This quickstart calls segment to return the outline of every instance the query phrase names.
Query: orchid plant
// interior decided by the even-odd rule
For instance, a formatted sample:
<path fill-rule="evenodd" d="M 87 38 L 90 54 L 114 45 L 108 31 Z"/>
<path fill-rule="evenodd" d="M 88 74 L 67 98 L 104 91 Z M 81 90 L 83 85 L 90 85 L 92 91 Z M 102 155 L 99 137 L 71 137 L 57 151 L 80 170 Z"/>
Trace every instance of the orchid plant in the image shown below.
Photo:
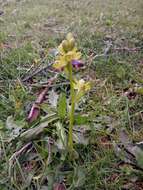
<path fill-rule="evenodd" d="M 79 52 L 76 46 L 74 37 L 73 36 L 70 32 L 66 37 L 66 39 L 62 41 L 58 48 L 58 55 L 57 55 L 55 63 L 53 65 L 54 68 L 61 71 L 65 72 L 70 82 L 70 97 L 71 105 L 69 113 L 69 122 L 68 143 L 68 147 L 70 151 L 73 151 L 73 130 L 74 120 L 75 106 L 81 98 L 86 92 L 90 90 L 91 86 L 90 82 L 85 82 L 85 80 L 83 79 L 77 80 L 73 74 L 73 67 L 78 68 L 84 65 L 82 63 L 80 60 L 81 56 L 81 52 Z"/>

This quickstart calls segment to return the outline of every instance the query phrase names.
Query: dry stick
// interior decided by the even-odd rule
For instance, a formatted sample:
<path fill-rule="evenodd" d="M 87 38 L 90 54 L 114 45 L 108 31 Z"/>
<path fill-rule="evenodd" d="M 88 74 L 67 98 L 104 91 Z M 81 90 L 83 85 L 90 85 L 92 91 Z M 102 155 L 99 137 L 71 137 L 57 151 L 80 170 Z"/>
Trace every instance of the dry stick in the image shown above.
<path fill-rule="evenodd" d="M 44 67 L 42 67 L 41 69 L 38 69 L 38 68 L 40 68 L 41 65 L 42 65 L 42 63 L 35 68 L 32 74 L 26 77 L 24 79 L 22 79 L 22 82 L 25 82 L 30 79 L 37 74 L 51 66 L 52 64 L 49 64 Z M 45 57 L 41 60 L 43 62 L 47 58 Z M 32 66 L 28 72 L 32 69 Z M 38 69 L 38 70 L 37 70 Z"/>
<path fill-rule="evenodd" d="M 51 66 L 53 63 L 51 63 L 37 70 L 36 68 L 33 72 L 33 73 L 23 79 L 22 78 L 22 82 L 25 82 L 29 80 L 34 76 L 47 69 L 50 69 L 48 71 L 51 73 L 58 73 L 56 71 L 50 70 Z M 42 65 L 41 63 L 39 66 Z"/>
<path fill-rule="evenodd" d="M 41 68 L 38 70 L 37 70 L 30 75 L 26 77 L 23 79 L 22 78 L 22 82 L 25 82 L 29 80 L 34 76 L 38 74 L 51 66 L 47 65 L 46 66 Z"/>
<path fill-rule="evenodd" d="M 97 58 L 104 57 L 106 57 L 109 53 L 110 49 L 114 51 L 120 51 L 135 52 L 139 51 L 143 48 L 141 47 L 130 48 L 126 47 L 116 48 L 112 48 L 112 44 L 108 44 L 104 51 L 104 53 L 99 54 L 95 55 L 91 54 L 93 55 L 89 56 L 89 64 L 88 65 L 90 66 L 93 60 Z"/>
<path fill-rule="evenodd" d="M 119 48 L 113 48 L 114 51 L 125 51 L 132 52 L 136 52 L 141 50 L 141 47 L 130 48 L 126 47 L 123 47 Z"/>
<path fill-rule="evenodd" d="M 48 83 L 48 81 L 39 83 L 31 84 L 29 85 L 32 87 L 46 87 Z M 49 87 L 57 87 L 71 84 L 68 82 L 63 82 L 61 83 L 53 84 Z"/>
<path fill-rule="evenodd" d="M 49 88 L 53 82 L 57 79 L 58 75 L 57 73 L 53 78 L 49 79 L 47 86 L 45 88 L 40 94 L 35 102 L 32 106 L 32 107 L 28 116 L 28 120 L 29 122 L 33 122 L 39 115 L 40 111 L 39 105 L 43 102 Z"/>
<path fill-rule="evenodd" d="M 26 152 L 27 148 L 28 150 L 30 146 L 31 148 L 32 142 L 30 142 L 28 143 L 22 147 L 22 148 L 17 151 L 10 157 L 9 162 L 9 175 L 11 172 L 11 166 L 13 165 L 17 158 L 19 156 L 23 153 Z M 53 144 L 52 138 L 49 138 L 48 141 L 48 145 L 49 155 L 47 160 L 47 164 L 50 163 L 51 159 L 51 144 Z"/>
<path fill-rule="evenodd" d="M 103 57 L 107 57 L 112 47 L 112 43 L 111 42 L 107 43 L 107 44 L 105 48 L 103 53 L 95 55 L 93 54 L 89 56 L 89 58 L 88 69 L 91 65 L 93 60 L 97 58 Z"/>
<path fill-rule="evenodd" d="M 54 143 L 53 139 L 49 137 L 48 140 L 48 157 L 46 161 L 46 166 L 48 166 L 51 162 L 52 158 L 51 160 L 52 153 L 52 149 L 51 145 Z"/>
<path fill-rule="evenodd" d="M 10 157 L 9 162 L 11 164 L 13 164 L 15 159 L 16 158 L 22 153 L 26 151 L 32 144 L 32 142 L 30 142 L 28 143 L 21 148 L 21 149 L 17 151 Z"/>
<path fill-rule="evenodd" d="M 25 152 L 26 152 L 27 148 L 28 150 L 29 148 L 32 144 L 32 142 L 30 142 L 28 143 L 21 148 L 21 149 L 17 151 L 10 157 L 8 165 L 9 167 L 8 168 L 8 172 L 10 179 L 12 177 L 11 172 L 12 172 L 12 168 L 14 168 L 14 165 L 17 163 L 20 170 L 22 176 L 25 181 L 25 177 L 24 177 L 22 172 L 21 169 L 21 168 L 17 159 L 18 156 L 21 156 L 19 155 Z"/>
<path fill-rule="evenodd" d="M 22 153 L 28 148 L 30 148 L 28 147 L 32 145 L 32 143 L 30 142 L 28 143 L 21 148 L 21 149 L 17 151 L 10 157 L 9 161 L 11 161 L 16 157 L 20 155 Z"/>

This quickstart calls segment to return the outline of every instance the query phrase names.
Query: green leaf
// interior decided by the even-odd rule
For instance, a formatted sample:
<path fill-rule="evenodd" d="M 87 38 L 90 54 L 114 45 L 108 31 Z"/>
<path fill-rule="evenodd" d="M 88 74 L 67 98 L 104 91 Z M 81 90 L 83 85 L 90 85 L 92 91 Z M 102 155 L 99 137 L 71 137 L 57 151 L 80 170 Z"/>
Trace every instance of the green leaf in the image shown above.
<path fill-rule="evenodd" d="M 120 79 L 124 78 L 126 74 L 125 69 L 121 66 L 117 69 L 116 74 L 119 79 Z"/>
<path fill-rule="evenodd" d="M 31 128 L 21 134 L 20 137 L 21 140 L 26 142 L 29 141 L 34 140 L 39 138 L 42 133 L 44 133 L 45 129 L 48 128 L 49 124 L 59 119 L 56 114 L 51 114 L 53 115 L 48 115 L 43 118 L 41 123 L 37 126 L 33 128 Z"/>
<path fill-rule="evenodd" d="M 78 168 L 75 168 L 74 174 L 74 178 L 73 183 L 74 187 L 78 188 L 83 186 L 85 183 L 85 179 L 86 175 L 85 177 L 85 172 L 84 168 L 80 167 L 76 167 Z"/>
<path fill-rule="evenodd" d="M 3 124 L 2 120 L 0 120 L 0 130 L 4 129 L 4 122 Z"/>
<path fill-rule="evenodd" d="M 143 95 L 143 88 L 141 87 L 137 89 L 136 92 L 141 95 Z"/>
<path fill-rule="evenodd" d="M 66 100 L 66 95 L 63 93 L 62 93 L 59 98 L 58 105 L 58 109 L 57 107 L 59 117 L 62 119 L 64 119 L 66 116 L 66 111 L 67 107 Z"/>
<path fill-rule="evenodd" d="M 136 148 L 135 153 L 136 151 L 136 156 L 135 154 L 137 163 L 142 169 L 143 167 L 143 152 L 140 148 Z"/>
<path fill-rule="evenodd" d="M 67 140 L 66 133 L 64 128 L 60 122 L 58 122 L 56 123 L 57 131 L 57 137 L 58 135 L 57 144 L 59 149 L 64 150 L 66 148 Z"/>
<path fill-rule="evenodd" d="M 49 92 L 49 102 L 52 107 L 56 108 L 57 106 L 58 99 L 59 95 L 53 90 Z"/>
<path fill-rule="evenodd" d="M 76 115 L 75 116 L 75 124 L 78 125 L 85 124 L 89 123 L 89 118 L 88 120 L 89 117 L 88 116 Z"/>

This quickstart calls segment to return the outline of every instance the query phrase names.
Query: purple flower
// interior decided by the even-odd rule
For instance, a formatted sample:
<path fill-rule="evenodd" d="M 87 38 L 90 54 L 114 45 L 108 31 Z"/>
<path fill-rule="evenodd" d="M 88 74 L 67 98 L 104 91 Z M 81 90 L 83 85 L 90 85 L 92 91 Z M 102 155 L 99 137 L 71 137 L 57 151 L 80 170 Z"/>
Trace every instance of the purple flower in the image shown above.
<path fill-rule="evenodd" d="M 83 67 L 84 64 L 82 64 L 84 63 L 78 60 L 72 60 L 72 63 L 73 67 L 77 68 L 75 69 Z"/>

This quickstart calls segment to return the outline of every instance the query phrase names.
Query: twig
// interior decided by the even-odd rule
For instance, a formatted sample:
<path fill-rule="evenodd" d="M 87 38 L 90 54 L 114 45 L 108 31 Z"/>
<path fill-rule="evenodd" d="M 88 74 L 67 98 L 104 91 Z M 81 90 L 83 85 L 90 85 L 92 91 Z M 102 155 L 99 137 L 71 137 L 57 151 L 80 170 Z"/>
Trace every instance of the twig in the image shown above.
<path fill-rule="evenodd" d="M 21 149 L 17 151 L 10 157 L 9 162 L 11 164 L 14 162 L 15 158 L 16 158 L 22 153 L 26 151 L 28 147 L 29 148 L 32 144 L 32 142 L 30 142 L 28 143 L 21 148 Z"/>
<path fill-rule="evenodd" d="M 111 42 L 107 42 L 105 49 L 104 47 L 104 52 L 100 54 L 95 55 L 93 52 L 93 54 L 89 56 L 89 62 L 88 60 L 89 64 L 88 62 L 88 67 L 90 67 L 92 63 L 93 60 L 97 58 L 104 57 L 106 58 L 108 55 L 111 49 L 112 45 L 112 43 Z"/>
<path fill-rule="evenodd" d="M 35 87 L 46 87 L 48 83 L 48 81 L 39 83 L 31 84 L 30 85 L 30 86 Z M 65 85 L 69 85 L 69 82 L 65 82 L 61 83 L 50 85 L 50 87 L 56 87 Z"/>
<path fill-rule="evenodd" d="M 37 119 L 38 115 L 39 117 L 40 111 L 39 105 L 43 102 L 48 90 L 51 85 L 56 79 L 58 75 L 57 73 L 53 78 L 49 79 L 49 80 L 45 88 L 44 89 L 37 98 L 35 102 L 32 106 L 32 107 L 28 116 L 28 120 L 30 123 Z"/>
<path fill-rule="evenodd" d="M 37 70 L 28 76 L 23 79 L 22 78 L 22 82 L 25 82 L 29 80 L 34 76 L 38 74 L 44 70 L 50 67 L 48 66 L 50 65 L 46 66 L 38 70 Z"/>
<path fill-rule="evenodd" d="M 89 64 L 88 65 L 90 66 L 93 60 L 97 58 L 103 57 L 107 57 L 109 54 L 111 49 L 112 50 L 114 51 L 112 52 L 120 51 L 135 52 L 140 51 L 143 47 L 139 47 L 131 48 L 125 47 L 115 48 L 113 47 L 112 49 L 113 44 L 112 46 L 112 43 L 108 43 L 105 49 L 104 48 L 104 53 L 99 54 L 95 55 L 93 53 L 90 57 L 89 55 Z M 111 54 L 114 55 L 114 53 Z"/>
<path fill-rule="evenodd" d="M 22 82 L 25 82 L 29 80 L 34 76 L 47 69 L 49 69 L 49 72 L 53 73 L 57 73 L 54 71 L 50 70 L 50 68 L 52 64 L 48 65 L 47 65 L 37 70 L 36 70 L 31 74 L 23 79 L 22 78 Z"/>
<path fill-rule="evenodd" d="M 32 142 L 30 142 L 28 143 L 21 148 L 21 149 L 17 151 L 10 157 L 8 165 L 9 167 L 8 166 L 8 171 L 9 177 L 13 176 L 12 173 L 12 169 L 13 169 L 15 164 L 17 163 L 19 166 L 20 169 L 20 166 L 18 162 L 17 157 L 21 155 L 20 154 L 24 153 L 24 151 L 25 153 L 28 148 L 29 150 L 29 148 L 32 144 Z M 22 172 L 21 173 L 22 175 Z"/>
<path fill-rule="evenodd" d="M 49 137 L 48 140 L 48 157 L 46 162 L 46 166 L 48 166 L 50 163 L 52 159 L 51 157 L 52 151 L 51 145 L 53 144 L 53 139 Z"/>
<path fill-rule="evenodd" d="M 130 48 L 126 47 L 123 47 L 119 48 L 113 48 L 114 51 L 125 51 L 132 52 L 136 52 L 141 50 L 141 47 Z"/>

